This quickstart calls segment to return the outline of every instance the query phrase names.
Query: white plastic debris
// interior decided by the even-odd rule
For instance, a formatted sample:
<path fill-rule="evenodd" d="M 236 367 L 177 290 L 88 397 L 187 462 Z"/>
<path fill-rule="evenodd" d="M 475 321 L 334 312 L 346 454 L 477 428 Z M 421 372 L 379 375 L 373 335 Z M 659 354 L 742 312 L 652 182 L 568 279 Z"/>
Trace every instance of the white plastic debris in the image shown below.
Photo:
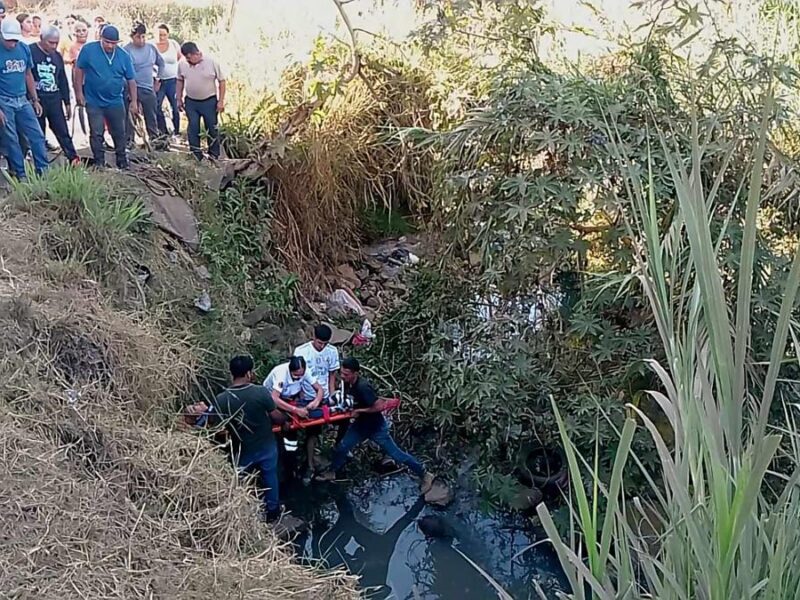
<path fill-rule="evenodd" d="M 365 319 L 362 324 L 360 332 L 361 336 L 371 341 L 374 337 L 374 334 L 369 319 Z"/>
<path fill-rule="evenodd" d="M 361 304 L 352 294 L 345 290 L 340 288 L 331 293 L 327 300 L 330 312 L 334 314 L 347 314 L 354 313 L 359 316 L 363 316 L 365 312 Z"/>
<path fill-rule="evenodd" d="M 212 304 L 210 296 L 207 291 L 203 291 L 199 297 L 194 300 L 194 306 L 199 310 L 204 313 L 209 313 L 212 308 Z"/>

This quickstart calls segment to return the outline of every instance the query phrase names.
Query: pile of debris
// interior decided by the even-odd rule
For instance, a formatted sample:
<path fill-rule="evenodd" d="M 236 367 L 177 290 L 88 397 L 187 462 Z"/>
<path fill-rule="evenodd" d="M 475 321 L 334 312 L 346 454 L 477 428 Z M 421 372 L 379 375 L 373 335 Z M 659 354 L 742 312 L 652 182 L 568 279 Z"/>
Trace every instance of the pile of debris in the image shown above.
<path fill-rule="evenodd" d="M 334 289 L 318 307 L 321 312 L 332 317 L 363 316 L 374 318 L 375 314 L 391 307 L 407 295 L 408 288 L 404 281 L 404 274 L 420 262 L 421 239 L 412 236 L 404 237 L 394 240 L 388 240 L 364 249 L 362 262 L 355 264 L 340 264 L 333 275 Z"/>

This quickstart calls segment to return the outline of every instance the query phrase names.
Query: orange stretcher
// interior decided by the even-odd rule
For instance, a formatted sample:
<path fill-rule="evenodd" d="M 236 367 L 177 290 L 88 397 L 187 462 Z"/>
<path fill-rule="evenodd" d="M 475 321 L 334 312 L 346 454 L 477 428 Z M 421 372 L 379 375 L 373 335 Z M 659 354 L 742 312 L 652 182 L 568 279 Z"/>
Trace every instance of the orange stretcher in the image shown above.
<path fill-rule="evenodd" d="M 305 419 L 301 419 L 293 415 L 288 415 L 289 420 L 285 426 L 277 425 L 272 427 L 273 432 L 278 433 L 287 426 L 291 430 L 298 430 L 310 427 L 332 423 L 351 419 L 354 415 L 352 410 L 331 412 L 331 407 L 324 406 L 313 412 L 321 412 L 321 416 Z M 384 407 L 381 412 L 384 413 L 390 412 L 398 408 L 401 402 L 399 398 L 396 397 L 392 398 L 380 398 L 384 403 Z"/>

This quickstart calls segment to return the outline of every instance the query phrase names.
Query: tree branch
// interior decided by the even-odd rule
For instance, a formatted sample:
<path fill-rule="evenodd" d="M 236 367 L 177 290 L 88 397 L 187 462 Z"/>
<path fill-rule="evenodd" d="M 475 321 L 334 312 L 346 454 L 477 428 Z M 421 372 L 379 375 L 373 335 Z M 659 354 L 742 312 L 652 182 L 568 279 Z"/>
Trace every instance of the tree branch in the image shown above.
<path fill-rule="evenodd" d="M 353 80 L 359 73 L 361 61 L 361 57 L 358 49 L 357 38 L 357 34 L 345 9 L 344 6 L 354 0 L 333 0 L 334 3 L 350 36 L 350 46 L 352 61 L 350 71 L 344 78 L 342 83 L 346 84 Z"/>

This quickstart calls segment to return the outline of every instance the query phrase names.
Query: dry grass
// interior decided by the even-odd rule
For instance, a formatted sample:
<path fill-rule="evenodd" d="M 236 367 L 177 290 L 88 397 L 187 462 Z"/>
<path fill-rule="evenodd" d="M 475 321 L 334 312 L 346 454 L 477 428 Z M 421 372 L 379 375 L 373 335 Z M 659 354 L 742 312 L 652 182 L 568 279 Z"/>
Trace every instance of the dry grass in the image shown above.
<path fill-rule="evenodd" d="M 238 483 L 231 467 L 210 444 L 194 435 L 159 427 L 189 385 L 196 363 L 195 352 L 181 336 L 158 329 L 139 312 L 124 310 L 112 304 L 101 284 L 86 276 L 81 264 L 47 257 L 45 234 L 53 224 L 32 215 L 0 207 L 0 416 L 0 589 L 4 598 L 309 598 L 356 598 L 353 579 L 339 573 L 323 574 L 294 564 L 289 553 L 257 518 L 258 500 Z"/>
<path fill-rule="evenodd" d="M 365 210 L 379 206 L 388 210 L 421 209 L 426 201 L 428 163 L 392 135 L 398 128 L 430 126 L 430 104 L 428 83 L 422 75 L 406 67 L 403 71 L 368 61 L 362 68 L 363 78 L 355 79 L 325 107 L 325 117 L 321 123 L 308 126 L 294 139 L 285 159 L 270 170 L 270 176 L 277 184 L 274 212 L 275 217 L 273 235 L 286 267 L 291 271 L 301 274 L 303 283 L 324 283 L 313 279 L 328 268 L 354 257 L 358 252 L 361 233 L 360 215 Z"/>

